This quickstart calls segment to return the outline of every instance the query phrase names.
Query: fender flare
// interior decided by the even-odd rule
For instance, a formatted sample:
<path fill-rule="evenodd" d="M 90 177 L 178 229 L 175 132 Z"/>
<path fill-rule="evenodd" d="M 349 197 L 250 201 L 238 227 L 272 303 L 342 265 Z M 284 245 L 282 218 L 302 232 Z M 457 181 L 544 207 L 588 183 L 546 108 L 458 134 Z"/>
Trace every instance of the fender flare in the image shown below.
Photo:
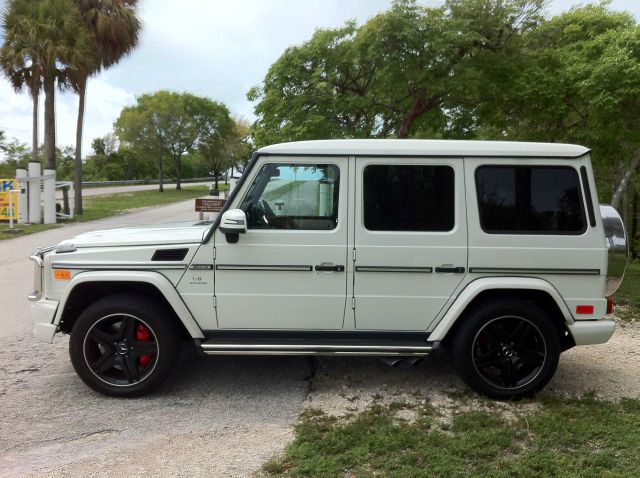
<path fill-rule="evenodd" d="M 482 292 L 490 290 L 508 289 L 527 290 L 535 290 L 544 292 L 550 295 L 562 313 L 565 320 L 566 324 L 573 324 L 574 320 L 566 304 L 556 289 L 548 282 L 544 280 L 536 278 L 518 277 L 486 277 L 474 281 L 468 284 L 458 295 L 445 314 L 440 320 L 429 336 L 429 341 L 442 341 L 469 304 Z"/>
<path fill-rule="evenodd" d="M 68 299 L 79 284 L 95 282 L 139 282 L 146 283 L 156 288 L 165 298 L 187 330 L 192 338 L 204 338 L 204 334 L 200 328 L 189 310 L 173 285 L 167 278 L 158 272 L 148 271 L 97 271 L 93 272 L 81 272 L 73 277 L 60 300 L 53 322 L 56 326 L 59 324 Z"/>

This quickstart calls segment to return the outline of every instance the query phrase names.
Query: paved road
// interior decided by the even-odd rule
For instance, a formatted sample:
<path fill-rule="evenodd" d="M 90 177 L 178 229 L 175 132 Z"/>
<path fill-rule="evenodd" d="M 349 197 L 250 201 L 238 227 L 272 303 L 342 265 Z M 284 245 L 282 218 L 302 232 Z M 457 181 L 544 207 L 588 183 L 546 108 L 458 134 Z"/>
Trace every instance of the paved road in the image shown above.
<path fill-rule="evenodd" d="M 309 387 L 310 360 L 303 358 L 228 357 L 200 359 L 189 349 L 185 349 L 180 363 L 164 387 L 151 396 L 135 399 L 117 399 L 104 397 L 88 389 L 74 373 L 67 354 L 68 337 L 56 337 L 52 346 L 32 341 L 28 304 L 24 296 L 31 286 L 33 265 L 25 258 L 38 246 L 55 243 L 72 235 L 90 230 L 134 224 L 196 219 L 192 200 L 182 203 L 140 211 L 89 223 L 81 223 L 20 238 L 0 241 L 0 435 L 0 476 L 148 476 L 152 475 L 211 476 L 246 476 L 274 454 L 280 452 L 291 436 L 291 424 L 295 422 Z"/>
<path fill-rule="evenodd" d="M 158 184 L 147 184 L 145 185 L 135 185 L 119 186 L 83 188 L 83 197 L 93 196 L 108 195 L 112 194 L 148 190 L 158 190 Z M 183 187 L 212 185 L 213 181 L 209 181 L 207 182 L 187 183 L 183 183 Z M 175 183 L 164 184 L 165 189 L 175 189 Z M 62 192 L 57 190 L 57 198 L 62 199 Z"/>

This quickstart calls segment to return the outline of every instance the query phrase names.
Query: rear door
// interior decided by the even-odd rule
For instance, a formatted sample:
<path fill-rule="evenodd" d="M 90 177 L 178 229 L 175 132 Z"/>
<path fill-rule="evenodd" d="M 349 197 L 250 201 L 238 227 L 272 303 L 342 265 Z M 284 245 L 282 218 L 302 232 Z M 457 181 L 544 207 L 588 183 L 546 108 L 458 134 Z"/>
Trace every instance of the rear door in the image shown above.
<path fill-rule="evenodd" d="M 425 330 L 441 309 L 465 276 L 467 269 L 467 237 L 463 158 L 357 158 L 355 167 L 356 183 L 354 254 L 354 304 L 356 328 L 364 330 Z"/>

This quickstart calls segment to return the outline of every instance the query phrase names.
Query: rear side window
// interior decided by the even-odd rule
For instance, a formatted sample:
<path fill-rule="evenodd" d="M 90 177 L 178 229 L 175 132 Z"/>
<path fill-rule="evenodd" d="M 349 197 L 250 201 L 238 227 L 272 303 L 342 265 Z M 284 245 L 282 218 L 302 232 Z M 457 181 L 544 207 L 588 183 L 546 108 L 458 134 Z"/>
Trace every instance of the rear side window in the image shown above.
<path fill-rule="evenodd" d="M 363 177 L 363 203 L 365 228 L 372 231 L 421 231 L 444 232 L 452 230 L 455 224 L 455 207 L 454 170 L 448 166 L 410 165 L 369 165 L 364 168 Z"/>
<path fill-rule="evenodd" d="M 576 169 L 567 167 L 516 166 L 480 166 L 475 175 L 481 227 L 487 233 L 524 234 L 581 234 L 586 228 L 586 223 L 580 185 Z"/>

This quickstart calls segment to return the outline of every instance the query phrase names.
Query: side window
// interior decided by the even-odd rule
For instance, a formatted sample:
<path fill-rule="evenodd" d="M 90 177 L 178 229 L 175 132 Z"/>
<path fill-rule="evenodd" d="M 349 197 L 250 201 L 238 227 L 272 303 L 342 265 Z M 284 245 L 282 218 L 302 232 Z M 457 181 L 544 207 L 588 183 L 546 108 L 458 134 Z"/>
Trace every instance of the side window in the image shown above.
<path fill-rule="evenodd" d="M 263 166 L 256 177 L 241 205 L 246 214 L 249 229 L 317 230 L 331 230 L 337 228 L 339 192 L 339 169 L 336 165 L 324 164 L 295 164 L 271 163 Z"/>
<path fill-rule="evenodd" d="M 580 234 L 586 229 L 586 224 L 581 190 L 577 172 L 574 168 L 568 167 L 518 166 L 480 166 L 475 175 L 481 227 L 487 233 L 523 234 Z"/>
<path fill-rule="evenodd" d="M 455 223 L 455 200 L 454 169 L 448 166 L 408 165 L 367 165 L 363 172 L 363 215 L 365 228 L 371 231 L 420 231 L 443 232 L 453 230 Z"/>

